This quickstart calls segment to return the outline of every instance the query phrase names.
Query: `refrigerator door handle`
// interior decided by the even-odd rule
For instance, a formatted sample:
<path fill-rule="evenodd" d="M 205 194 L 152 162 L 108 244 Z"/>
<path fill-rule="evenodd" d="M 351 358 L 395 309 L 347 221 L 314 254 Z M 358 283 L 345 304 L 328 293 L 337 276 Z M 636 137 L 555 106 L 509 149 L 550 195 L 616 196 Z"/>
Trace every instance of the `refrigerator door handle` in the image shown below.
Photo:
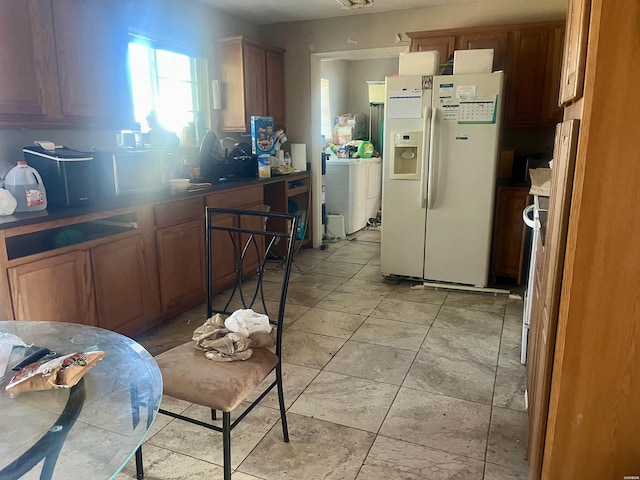
<path fill-rule="evenodd" d="M 436 149 L 435 148 L 437 117 L 437 109 L 435 106 L 432 111 L 430 133 L 430 140 L 428 160 L 427 194 L 427 209 L 429 210 L 433 208 L 435 200 L 434 184 L 433 177 L 433 166 L 435 162 Z"/>
<path fill-rule="evenodd" d="M 423 167 L 420 174 L 420 187 L 419 191 L 420 199 L 420 209 L 425 209 L 427 201 L 425 193 L 424 182 L 425 178 L 424 165 L 425 164 L 424 159 L 425 153 L 427 153 L 427 140 L 429 136 L 428 130 L 430 126 L 430 122 L 432 111 L 431 107 L 425 107 L 423 114 L 423 134 L 422 157 L 421 161 Z"/>

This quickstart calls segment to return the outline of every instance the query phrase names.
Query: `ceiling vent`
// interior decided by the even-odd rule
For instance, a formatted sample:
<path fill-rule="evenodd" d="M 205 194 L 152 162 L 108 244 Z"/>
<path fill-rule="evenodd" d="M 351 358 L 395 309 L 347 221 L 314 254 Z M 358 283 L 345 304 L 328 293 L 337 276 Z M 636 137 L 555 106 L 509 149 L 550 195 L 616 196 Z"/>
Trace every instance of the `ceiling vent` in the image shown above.
<path fill-rule="evenodd" d="M 342 5 L 342 9 L 347 10 L 351 9 L 355 9 L 365 7 L 370 7 L 374 5 L 374 0 L 335 0 Z"/>

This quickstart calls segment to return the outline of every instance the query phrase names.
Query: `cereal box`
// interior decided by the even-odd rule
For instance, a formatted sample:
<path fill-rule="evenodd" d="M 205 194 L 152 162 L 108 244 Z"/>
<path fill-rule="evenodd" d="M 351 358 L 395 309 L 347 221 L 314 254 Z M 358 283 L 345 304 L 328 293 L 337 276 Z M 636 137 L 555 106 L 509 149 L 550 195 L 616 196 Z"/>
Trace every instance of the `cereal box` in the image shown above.
<path fill-rule="evenodd" d="M 275 136 L 274 121 L 273 117 L 267 116 L 251 116 L 252 153 L 257 155 L 264 154 L 273 154 L 275 150 Z"/>

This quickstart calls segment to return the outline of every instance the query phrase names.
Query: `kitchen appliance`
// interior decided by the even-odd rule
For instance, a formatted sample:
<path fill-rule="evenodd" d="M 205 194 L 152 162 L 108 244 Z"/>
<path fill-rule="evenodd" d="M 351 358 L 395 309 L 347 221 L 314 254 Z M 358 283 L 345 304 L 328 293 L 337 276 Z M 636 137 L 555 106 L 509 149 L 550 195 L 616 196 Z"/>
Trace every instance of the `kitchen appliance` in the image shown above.
<path fill-rule="evenodd" d="M 208 131 L 201 145 L 199 159 L 201 180 L 213 183 L 219 182 L 220 177 L 231 181 L 242 178 L 254 178 L 258 176 L 257 156 L 251 153 L 251 144 L 244 142 L 237 143 L 230 151 L 221 147 L 216 135 L 213 131 Z"/>
<path fill-rule="evenodd" d="M 67 206 L 75 206 L 89 203 L 95 199 L 95 188 L 93 166 L 93 153 L 79 151 L 63 146 L 57 146 L 51 143 L 47 149 L 41 146 L 23 147 L 24 161 L 38 171 L 42 178 L 47 194 L 47 201 L 48 205 Z"/>
<path fill-rule="evenodd" d="M 381 268 L 383 275 L 484 287 L 488 280 L 495 184 L 502 103 L 503 72 L 449 76 L 412 76 L 390 77 L 386 78 L 385 131 L 382 200 Z"/>
<path fill-rule="evenodd" d="M 171 155 L 166 150 L 135 150 L 124 149 L 109 151 L 94 151 L 93 171 L 96 187 L 96 195 L 101 199 L 107 199 L 125 195 L 145 193 L 152 192 L 168 188 L 170 173 L 170 161 Z"/>

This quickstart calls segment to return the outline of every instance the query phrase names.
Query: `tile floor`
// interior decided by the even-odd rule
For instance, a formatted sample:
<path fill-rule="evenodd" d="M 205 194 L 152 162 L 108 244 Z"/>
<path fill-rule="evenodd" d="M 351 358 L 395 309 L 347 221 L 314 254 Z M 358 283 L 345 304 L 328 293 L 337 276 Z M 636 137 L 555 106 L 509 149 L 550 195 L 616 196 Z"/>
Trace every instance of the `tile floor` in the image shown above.
<path fill-rule="evenodd" d="M 275 391 L 271 393 L 232 433 L 233 480 L 310 480 L 314 479 L 357 480 L 443 480 L 447 479 L 484 480 L 526 479 L 527 416 L 523 399 L 525 371 L 519 362 L 522 301 L 496 296 L 411 288 L 410 282 L 386 282 L 379 273 L 379 231 L 365 230 L 351 239 L 329 244 L 328 250 L 302 250 L 296 255 L 291 278 L 283 343 L 284 381 L 291 443 L 283 444 Z M 159 414 L 143 448 L 147 480 L 222 479 L 221 436 L 214 432 Z M 205 307 L 199 307 L 136 338 L 154 355 L 190 339 L 192 330 L 204 321 Z M 163 407 L 208 420 L 208 410 L 164 396 Z M 132 460 L 117 479 L 135 478 L 135 465 Z"/>

